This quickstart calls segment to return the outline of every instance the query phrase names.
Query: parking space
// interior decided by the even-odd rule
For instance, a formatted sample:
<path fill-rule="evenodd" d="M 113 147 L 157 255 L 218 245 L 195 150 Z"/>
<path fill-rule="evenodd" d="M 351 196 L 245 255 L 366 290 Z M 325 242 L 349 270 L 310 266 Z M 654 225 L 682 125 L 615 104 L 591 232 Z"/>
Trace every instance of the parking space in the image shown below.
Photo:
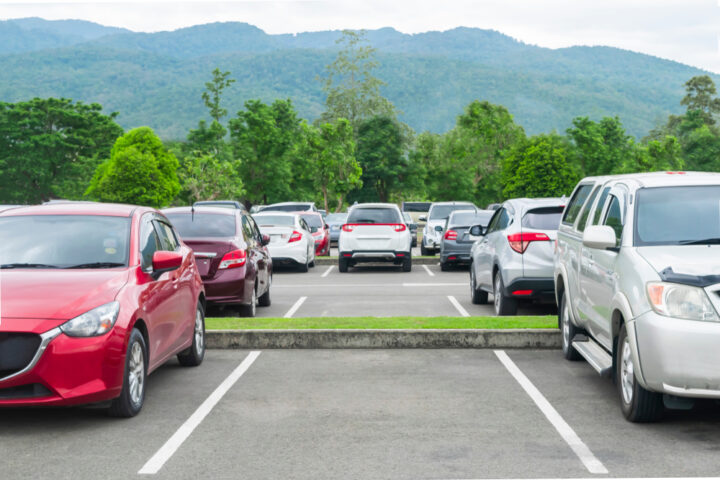
<path fill-rule="evenodd" d="M 435 316 L 494 315 L 492 304 L 474 306 L 470 300 L 468 267 L 462 267 L 446 272 L 441 271 L 439 265 L 414 265 L 411 272 L 402 272 L 398 266 L 374 264 L 357 266 L 346 273 L 340 273 L 336 266 L 319 265 L 306 274 L 290 269 L 280 269 L 275 273 L 272 294 L 273 306 L 258 309 L 258 317 L 283 317 L 301 297 L 306 297 L 301 306 L 293 311 L 294 317 L 377 316 Z M 554 314 L 556 310 L 553 305 L 526 304 L 520 308 L 518 315 L 537 315 Z M 223 312 L 212 312 L 221 316 Z"/>
<path fill-rule="evenodd" d="M 228 378 L 248 357 L 248 351 L 210 351 L 204 364 L 196 369 L 184 369 L 171 362 L 150 377 L 147 402 L 141 416 L 128 420 L 110 419 L 96 408 L 25 410 L 0 410 L 0 448 L 3 453 L 3 479 L 50 477 L 79 479 L 136 477 L 164 447 L 169 453 L 157 466 L 156 478 L 438 479 L 465 478 L 710 477 L 718 474 L 717 452 L 720 447 L 720 410 L 710 402 L 693 411 L 672 413 L 664 422 L 648 425 L 627 423 L 621 416 L 612 382 L 597 376 L 587 364 L 566 362 L 558 351 L 511 351 L 503 352 L 568 427 L 558 430 L 556 420 L 532 398 L 500 358 L 501 353 L 488 350 L 273 350 L 260 352 L 236 382 L 228 384 Z M 569 428 L 607 474 L 594 474 L 567 436 Z M 193 425 L 192 420 L 212 396 L 214 402 Z M 212 393 L 219 385 L 227 385 L 226 391 Z"/>

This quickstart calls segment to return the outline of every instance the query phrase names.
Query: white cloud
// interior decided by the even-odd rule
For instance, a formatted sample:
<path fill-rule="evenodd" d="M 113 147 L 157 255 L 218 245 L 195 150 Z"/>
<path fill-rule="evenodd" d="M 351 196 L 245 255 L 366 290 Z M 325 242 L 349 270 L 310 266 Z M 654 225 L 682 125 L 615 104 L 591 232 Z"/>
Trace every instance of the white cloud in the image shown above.
<path fill-rule="evenodd" d="M 74 1 L 10 2 L 0 0 L 0 19 L 34 16 L 50 19 L 79 18 L 140 31 L 169 30 L 204 23 L 220 21 L 241 21 L 256 25 L 269 33 L 288 33 L 347 28 L 377 28 L 390 26 L 407 33 L 449 29 L 459 26 L 488 28 L 500 31 L 528 43 L 554 48 L 576 45 L 607 45 L 659 56 L 720 73 L 720 0 L 490 0 L 477 1 L 463 0 L 432 1 L 428 0 L 361 0 L 209 1 L 179 2 L 171 0 L 128 0 L 121 2 L 106 0 L 91 2 Z"/>

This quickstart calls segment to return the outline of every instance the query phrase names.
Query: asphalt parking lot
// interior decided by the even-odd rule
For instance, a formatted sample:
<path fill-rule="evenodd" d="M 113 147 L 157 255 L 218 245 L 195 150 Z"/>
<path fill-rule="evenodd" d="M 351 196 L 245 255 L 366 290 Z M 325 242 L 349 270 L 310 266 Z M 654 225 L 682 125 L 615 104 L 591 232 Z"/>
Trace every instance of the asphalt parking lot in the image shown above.
<path fill-rule="evenodd" d="M 107 418 L 101 410 L 90 408 L 0 410 L 0 445 L 3 479 L 37 478 L 110 479 L 152 476 L 157 478 L 440 479 L 505 478 L 708 477 L 717 475 L 720 444 L 720 411 L 712 404 L 687 412 L 675 412 L 659 424 L 628 424 L 620 414 L 613 383 L 597 376 L 585 362 L 570 363 L 562 359 L 559 351 L 430 350 L 271 350 L 259 352 L 210 350 L 203 366 L 187 370 L 172 362 L 150 376 L 144 412 L 129 421 Z M 535 390 L 532 397 L 510 370 L 514 367 Z"/>
<path fill-rule="evenodd" d="M 294 317 L 403 316 L 457 316 L 494 315 L 492 304 L 482 305 L 473 305 L 470 300 L 468 267 L 460 267 L 452 271 L 442 272 L 439 265 L 413 265 L 412 271 L 405 273 L 397 266 L 378 264 L 369 264 L 352 268 L 346 273 L 339 273 L 337 265 L 318 265 L 305 274 L 291 268 L 276 268 L 271 292 L 272 306 L 257 308 L 257 317 Z M 519 308 L 518 315 L 540 315 L 557 313 L 554 305 L 528 305 Z M 208 315 L 225 316 L 234 314 L 232 309 L 222 311 L 213 309 Z"/>

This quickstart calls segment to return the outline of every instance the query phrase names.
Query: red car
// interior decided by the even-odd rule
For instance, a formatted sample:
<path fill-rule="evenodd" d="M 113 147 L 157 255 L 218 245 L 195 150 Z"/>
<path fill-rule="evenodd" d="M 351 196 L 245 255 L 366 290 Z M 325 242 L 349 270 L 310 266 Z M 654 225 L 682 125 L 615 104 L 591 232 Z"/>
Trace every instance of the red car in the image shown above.
<path fill-rule="evenodd" d="M 138 414 L 144 404 L 146 376 L 176 354 L 181 365 L 196 366 L 202 362 L 204 355 L 204 291 L 191 250 L 183 244 L 166 218 L 154 209 L 136 206 L 79 202 L 17 208 L 0 213 L 0 406 L 53 405 L 72 405 L 110 401 L 109 414 L 128 417 Z"/>
<path fill-rule="evenodd" d="M 319 212 L 303 211 L 299 212 L 294 212 L 303 218 L 311 229 L 311 233 L 315 241 L 316 256 L 329 256 L 330 252 L 330 238 L 329 227 L 325 222 L 322 216 Z"/>
<path fill-rule="evenodd" d="M 257 305 L 266 306 L 271 305 L 270 290 L 272 279 L 272 262 L 267 246 L 271 237 L 262 234 L 251 216 L 243 210 L 234 208 L 209 207 L 180 207 L 163 210 L 186 244 L 193 249 L 199 272 L 203 280 L 208 304 L 240 306 L 245 316 L 255 317 Z"/>

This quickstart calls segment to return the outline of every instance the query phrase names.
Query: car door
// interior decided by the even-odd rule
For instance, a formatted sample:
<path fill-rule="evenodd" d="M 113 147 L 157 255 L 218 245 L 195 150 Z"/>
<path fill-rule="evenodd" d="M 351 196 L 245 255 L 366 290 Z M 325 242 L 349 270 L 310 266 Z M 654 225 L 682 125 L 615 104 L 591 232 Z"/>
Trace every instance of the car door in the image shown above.
<path fill-rule="evenodd" d="M 302 230 L 303 238 L 306 243 L 305 244 L 307 252 L 308 263 L 314 261 L 315 255 L 314 239 L 313 239 L 310 227 L 308 226 L 306 222 L 302 217 L 298 217 L 301 230 Z"/>
<path fill-rule="evenodd" d="M 190 255 L 192 251 L 180 243 L 179 237 L 167 220 L 157 215 L 153 221 L 158 237 L 161 250 L 179 252 L 183 253 L 183 261 L 180 268 L 166 273 L 172 286 L 170 302 L 170 313 L 173 326 L 172 333 L 172 339 L 169 344 L 170 354 L 176 350 L 193 335 L 196 305 L 192 289 L 192 271 L 189 264 L 194 261 Z"/>
<path fill-rule="evenodd" d="M 510 219 L 509 205 L 504 205 L 496 211 L 488 226 L 486 234 L 479 242 L 476 248 L 476 252 L 473 263 L 477 263 L 475 271 L 478 285 L 486 289 L 492 290 L 492 272 L 497 248 L 498 241 L 502 236 L 502 230 L 508 226 Z"/>
<path fill-rule="evenodd" d="M 252 217 L 248 215 L 244 215 L 253 231 L 255 243 L 256 247 L 255 247 L 257 259 L 259 286 L 259 296 L 269 288 L 269 268 L 270 256 L 267 247 L 263 245 L 262 239 L 262 235 L 259 228 Z"/>
<path fill-rule="evenodd" d="M 245 284 L 246 300 L 250 301 L 250 293 L 254 287 L 257 280 L 258 286 L 257 294 L 259 297 L 263 290 L 264 286 L 260 285 L 261 277 L 259 262 L 261 258 L 258 251 L 260 245 L 257 241 L 255 232 L 249 219 L 246 215 L 241 215 L 241 226 L 243 238 L 246 245 L 246 253 L 247 257 L 246 266 Z"/>
<path fill-rule="evenodd" d="M 594 249 L 583 246 L 583 257 L 587 258 L 588 268 L 581 280 L 587 293 L 589 329 L 594 338 L 608 349 L 612 349 L 612 312 L 611 303 L 615 288 L 615 264 L 618 253 L 618 249 Z M 627 192 L 624 186 L 618 185 L 611 189 L 602 212 L 602 220 L 600 224 L 612 227 L 616 234 L 618 246 L 621 241 L 625 217 Z"/>

